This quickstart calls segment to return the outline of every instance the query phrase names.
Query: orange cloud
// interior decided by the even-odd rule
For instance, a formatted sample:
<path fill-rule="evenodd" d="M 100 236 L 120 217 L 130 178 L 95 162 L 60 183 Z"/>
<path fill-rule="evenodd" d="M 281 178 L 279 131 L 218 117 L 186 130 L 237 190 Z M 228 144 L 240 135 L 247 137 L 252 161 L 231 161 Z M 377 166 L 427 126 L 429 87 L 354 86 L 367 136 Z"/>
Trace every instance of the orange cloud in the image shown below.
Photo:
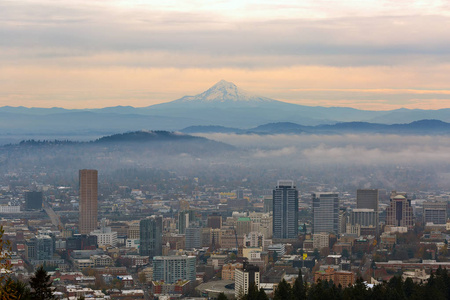
<path fill-rule="evenodd" d="M 91 108 L 120 105 L 145 106 L 174 100 L 186 95 L 192 95 L 202 92 L 221 79 L 232 81 L 242 88 L 252 93 L 288 102 L 306 105 L 347 106 L 363 109 L 383 110 L 402 107 L 436 109 L 450 106 L 449 90 L 445 89 L 450 81 L 450 65 L 438 66 L 401 66 L 391 67 L 373 66 L 346 68 L 323 66 L 296 66 L 288 68 L 255 69 L 235 68 L 222 68 L 200 69 L 109 67 L 100 66 L 93 68 L 25 66 L 9 67 L 0 67 L 0 105 L 50 107 L 57 106 L 69 108 Z M 339 93 L 339 98 L 334 96 Z"/>

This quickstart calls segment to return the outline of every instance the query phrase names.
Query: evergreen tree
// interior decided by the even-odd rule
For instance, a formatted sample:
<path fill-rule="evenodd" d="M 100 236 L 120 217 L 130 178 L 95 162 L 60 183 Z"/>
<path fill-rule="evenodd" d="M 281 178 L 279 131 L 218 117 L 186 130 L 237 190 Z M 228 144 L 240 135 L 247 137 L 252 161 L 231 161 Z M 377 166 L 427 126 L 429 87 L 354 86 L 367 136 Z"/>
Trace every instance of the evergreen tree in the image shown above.
<path fill-rule="evenodd" d="M 449 299 L 450 299 L 450 275 L 449 277 L 447 269 L 444 269 L 442 276 L 442 279 L 446 288 L 445 294 L 446 292 L 446 298 Z"/>
<path fill-rule="evenodd" d="M 367 288 L 362 279 L 363 278 L 358 278 L 355 283 L 355 284 L 346 288 L 343 293 L 343 299 L 360 300 L 364 300 L 370 297 L 370 292 Z"/>
<path fill-rule="evenodd" d="M 342 287 L 340 284 L 337 288 L 336 285 L 331 282 L 332 284 L 329 290 L 330 290 L 330 297 L 329 295 L 328 299 L 332 299 L 341 300 L 343 297 L 342 291 Z"/>
<path fill-rule="evenodd" d="M 385 285 L 383 284 L 380 284 L 376 285 L 370 290 L 368 299 L 373 300 L 382 300 L 386 299 L 385 292 Z"/>
<path fill-rule="evenodd" d="M 332 281 L 323 281 L 319 280 L 308 288 L 301 279 L 301 271 L 292 288 L 285 280 L 281 281 L 274 293 L 274 300 L 288 299 L 289 300 L 305 299 L 312 300 L 360 300 L 404 300 L 439 300 L 450 299 L 450 277 L 447 270 L 440 268 L 434 273 L 432 272 L 429 280 L 425 283 L 415 283 L 409 278 L 404 282 L 400 276 L 395 276 L 388 282 L 384 282 L 376 285 L 372 288 L 368 288 L 361 278 L 358 278 L 354 284 L 343 289 L 341 285 L 337 287 Z M 249 288 L 249 293 L 237 298 L 247 300 L 269 300 L 263 289 L 258 290 L 254 285 Z"/>
<path fill-rule="evenodd" d="M 250 283 L 248 290 L 248 293 L 243 295 L 238 295 L 238 299 L 241 300 L 269 300 L 268 296 L 262 288 L 259 291 L 255 283 Z M 225 299 L 227 298 L 222 298 Z"/>
<path fill-rule="evenodd" d="M 403 282 L 402 278 L 399 276 L 394 276 L 389 280 L 388 285 L 389 292 L 392 293 L 395 291 L 395 293 L 399 298 L 396 299 L 406 299 L 405 292 L 404 294 Z"/>
<path fill-rule="evenodd" d="M 406 299 L 411 299 L 414 292 L 414 283 L 412 279 L 411 278 L 407 278 L 404 283 L 403 285 L 403 289 Z"/>
<path fill-rule="evenodd" d="M 42 265 L 39 266 L 30 280 L 30 285 L 32 290 L 31 294 L 33 299 L 40 300 L 50 300 L 57 299 L 53 296 L 52 281 L 50 280 L 50 276 L 45 270 Z"/>
<path fill-rule="evenodd" d="M 273 300 L 283 300 L 290 299 L 291 297 L 292 291 L 290 285 L 283 279 L 278 285 L 275 291 Z"/>
<path fill-rule="evenodd" d="M 308 295 L 307 299 L 312 300 L 318 300 L 325 299 L 324 286 L 323 282 L 319 279 L 316 283 L 312 284 L 310 288 L 308 290 Z"/>
<path fill-rule="evenodd" d="M 294 285 L 292 291 L 293 297 L 291 297 L 295 300 L 305 300 L 306 298 L 306 288 L 303 281 L 301 268 L 299 268 L 299 273 L 297 279 L 295 280 Z"/>
<path fill-rule="evenodd" d="M 243 296 L 242 299 L 243 300 L 257 300 L 258 298 L 259 292 L 257 287 L 255 283 L 253 282 L 249 285 L 248 289 L 248 293 Z"/>
<path fill-rule="evenodd" d="M 269 298 L 263 288 L 260 288 L 258 295 L 257 300 L 269 300 Z"/>
<path fill-rule="evenodd" d="M 228 300 L 226 296 L 222 291 L 218 296 L 217 300 Z"/>
<path fill-rule="evenodd" d="M 435 300 L 446 299 L 447 287 L 445 286 L 445 282 L 443 281 L 442 270 L 438 270 L 440 271 L 436 273 L 431 272 L 430 277 L 427 283 L 424 288 L 425 288 L 425 294 L 427 298 Z"/>

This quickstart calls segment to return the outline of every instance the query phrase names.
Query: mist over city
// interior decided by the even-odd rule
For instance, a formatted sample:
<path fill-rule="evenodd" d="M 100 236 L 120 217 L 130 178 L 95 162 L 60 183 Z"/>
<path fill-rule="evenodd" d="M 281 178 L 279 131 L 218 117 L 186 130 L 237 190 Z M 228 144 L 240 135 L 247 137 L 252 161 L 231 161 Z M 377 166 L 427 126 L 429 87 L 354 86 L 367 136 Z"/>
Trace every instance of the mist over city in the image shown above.
<path fill-rule="evenodd" d="M 197 1 L 9 0 L 0 3 L 0 299 L 51 300 L 108 299 L 270 300 L 450 299 L 450 94 L 449 34 L 450 6 L 446 1 L 319 1 L 263 0 Z"/>
<path fill-rule="evenodd" d="M 211 177 L 225 182 L 246 179 L 251 181 L 252 187 L 269 187 L 279 178 L 287 177 L 299 180 L 305 177 L 311 181 L 329 184 L 331 188 L 341 190 L 354 190 L 361 186 L 388 189 L 400 188 L 409 191 L 449 189 L 450 165 L 446 162 L 450 161 L 450 139 L 444 136 L 410 136 L 370 134 L 318 135 L 297 135 L 287 134 L 270 135 L 220 134 L 200 134 L 204 139 L 161 141 L 133 142 L 120 140 L 108 144 L 67 142 L 51 143 L 26 142 L 1 147 L 1 163 L 4 174 L 15 173 L 26 170 L 41 173 L 57 174 L 70 182 L 77 178 L 76 173 L 79 168 L 89 166 L 98 170 L 105 177 L 124 169 L 142 170 L 147 168 L 175 172 L 177 176 L 199 177 L 203 181 L 214 183 Z"/>

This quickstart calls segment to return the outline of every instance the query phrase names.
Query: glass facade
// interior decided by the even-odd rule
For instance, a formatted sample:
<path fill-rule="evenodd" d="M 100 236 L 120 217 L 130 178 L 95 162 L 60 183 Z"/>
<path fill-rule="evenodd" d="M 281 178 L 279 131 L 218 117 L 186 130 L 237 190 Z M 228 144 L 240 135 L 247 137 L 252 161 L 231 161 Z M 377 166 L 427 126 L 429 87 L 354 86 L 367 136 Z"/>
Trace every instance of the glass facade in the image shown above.
<path fill-rule="evenodd" d="M 284 239 L 295 239 L 298 235 L 298 192 L 292 181 L 286 180 L 279 180 L 276 189 L 273 190 L 273 238 Z"/>

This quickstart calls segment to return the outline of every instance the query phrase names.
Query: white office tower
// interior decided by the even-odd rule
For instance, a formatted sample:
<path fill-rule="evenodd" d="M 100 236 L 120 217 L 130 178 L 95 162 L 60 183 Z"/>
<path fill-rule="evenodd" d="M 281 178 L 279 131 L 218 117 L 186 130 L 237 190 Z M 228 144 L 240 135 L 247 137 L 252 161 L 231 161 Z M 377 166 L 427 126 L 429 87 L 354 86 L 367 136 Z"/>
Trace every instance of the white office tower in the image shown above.
<path fill-rule="evenodd" d="M 260 277 L 259 267 L 254 265 L 250 265 L 245 262 L 243 269 L 235 269 L 235 298 L 238 299 L 243 295 L 247 294 L 250 284 L 253 282 L 259 291 Z"/>

